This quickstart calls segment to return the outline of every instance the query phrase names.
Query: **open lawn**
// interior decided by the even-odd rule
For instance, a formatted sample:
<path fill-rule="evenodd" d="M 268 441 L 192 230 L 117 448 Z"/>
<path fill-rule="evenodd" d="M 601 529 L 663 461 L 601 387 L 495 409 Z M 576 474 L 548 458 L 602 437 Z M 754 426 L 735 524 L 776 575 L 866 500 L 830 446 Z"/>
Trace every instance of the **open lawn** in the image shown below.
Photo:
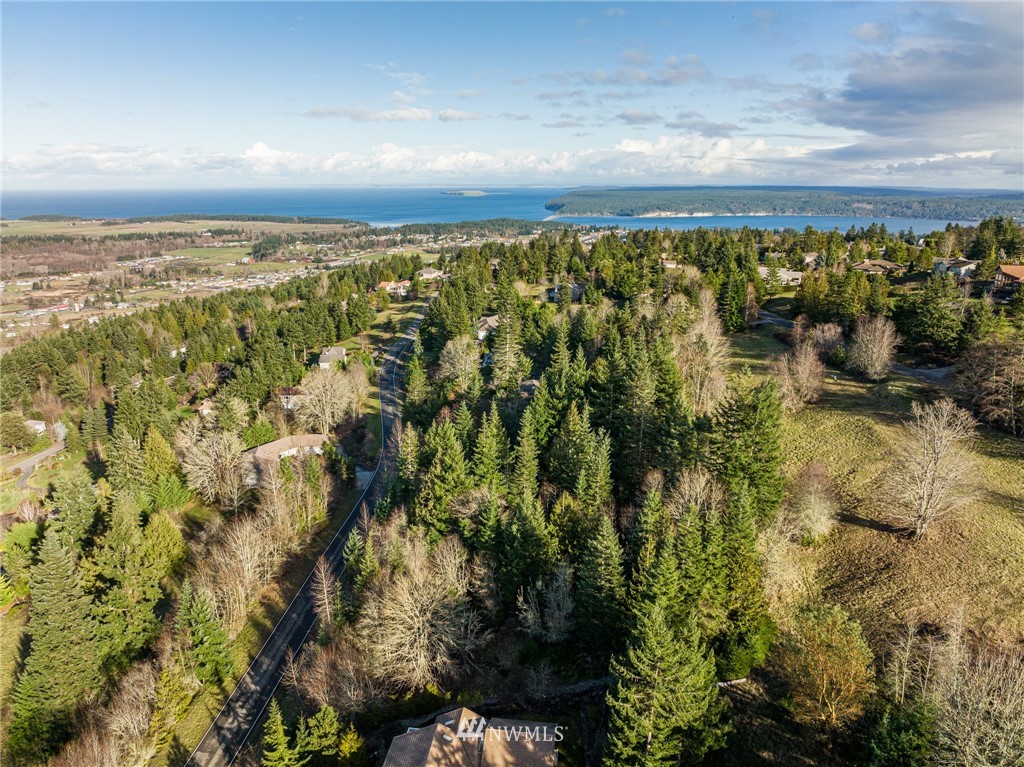
<path fill-rule="evenodd" d="M 791 475 L 809 461 L 822 460 L 840 489 L 843 516 L 835 532 L 816 548 L 819 580 L 824 597 L 843 606 L 861 621 L 870 638 L 878 642 L 892 627 L 910 619 L 942 626 L 962 610 L 968 627 L 982 635 L 1024 641 L 1024 610 L 1020 609 L 1024 586 L 1024 442 L 989 429 L 981 429 L 974 451 L 976 498 L 955 516 L 938 523 L 922 541 L 909 541 L 891 532 L 882 485 L 892 453 L 903 432 L 902 421 L 909 416 L 911 402 L 935 396 L 934 391 L 907 377 L 894 376 L 884 384 L 868 384 L 840 370 L 828 368 L 820 402 L 784 419 L 784 444 L 787 473 Z M 734 371 L 746 366 L 756 373 L 767 373 L 766 359 L 787 349 L 768 326 L 732 336 Z"/>

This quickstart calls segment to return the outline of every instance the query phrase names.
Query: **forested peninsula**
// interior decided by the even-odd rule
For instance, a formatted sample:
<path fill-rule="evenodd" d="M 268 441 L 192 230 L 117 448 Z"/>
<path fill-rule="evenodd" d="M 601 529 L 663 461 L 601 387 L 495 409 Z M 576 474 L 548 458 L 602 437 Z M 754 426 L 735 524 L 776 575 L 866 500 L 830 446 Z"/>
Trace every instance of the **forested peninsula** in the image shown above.
<path fill-rule="evenodd" d="M 1024 194 L 1009 192 L 938 192 L 877 188 L 812 187 L 698 187 L 627 188 L 584 188 L 571 191 L 548 202 L 545 207 L 560 216 L 628 216 L 632 217 L 738 215 L 815 215 L 946 219 L 952 221 L 972 221 L 998 215 L 1020 218 L 1024 215 Z"/>

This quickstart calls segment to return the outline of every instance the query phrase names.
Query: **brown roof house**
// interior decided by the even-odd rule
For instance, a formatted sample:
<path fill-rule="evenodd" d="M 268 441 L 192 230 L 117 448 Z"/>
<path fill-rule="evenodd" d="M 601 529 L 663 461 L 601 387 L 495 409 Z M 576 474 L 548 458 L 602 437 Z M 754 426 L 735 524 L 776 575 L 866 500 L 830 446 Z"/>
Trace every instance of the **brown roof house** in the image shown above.
<path fill-rule="evenodd" d="M 1024 283 L 1024 265 L 1015 265 L 1003 264 L 997 268 L 994 281 L 997 286 L 1008 286 Z"/>
<path fill-rule="evenodd" d="M 558 763 L 557 745 L 562 739 L 562 727 L 556 724 L 493 718 L 488 720 L 467 708 L 459 708 L 438 716 L 429 727 L 411 728 L 404 734 L 394 738 L 382 767 L 552 767 Z"/>
<path fill-rule="evenodd" d="M 329 440 L 328 436 L 323 434 L 303 434 L 289 436 L 243 451 L 242 456 L 245 466 L 243 471 L 246 484 L 252 487 L 258 486 L 261 473 L 266 466 L 279 462 L 285 457 L 303 456 L 308 453 L 323 454 L 323 444 Z"/>

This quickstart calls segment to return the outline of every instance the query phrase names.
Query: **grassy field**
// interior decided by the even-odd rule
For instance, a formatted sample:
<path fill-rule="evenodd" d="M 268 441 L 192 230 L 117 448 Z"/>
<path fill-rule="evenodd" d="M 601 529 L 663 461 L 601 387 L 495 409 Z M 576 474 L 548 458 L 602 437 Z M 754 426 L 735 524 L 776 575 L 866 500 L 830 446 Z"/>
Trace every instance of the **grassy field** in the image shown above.
<path fill-rule="evenodd" d="M 783 419 L 784 470 L 790 478 L 809 461 L 822 461 L 837 484 L 841 507 L 840 521 L 833 533 L 813 547 L 798 549 L 794 560 L 810 583 L 809 596 L 838 604 L 859 621 L 877 658 L 883 657 L 894 631 L 910 621 L 940 628 L 961 615 L 975 636 L 1020 643 L 1024 638 L 1024 610 L 1020 609 L 1024 586 L 1024 442 L 984 428 L 974 449 L 976 497 L 954 517 L 938 522 L 925 538 L 916 542 L 897 536 L 890 526 L 882 484 L 912 402 L 938 396 L 913 379 L 895 376 L 883 384 L 870 385 L 836 369 L 828 369 L 820 402 Z M 746 684 L 728 690 L 734 725 L 727 752 L 718 762 L 724 767 L 743 767 L 753 764 L 781 767 L 857 764 L 851 744 L 831 744 L 821 729 L 797 724 L 783 705 L 787 692 L 772 657 Z M 731 336 L 734 371 L 746 367 L 759 374 L 767 373 L 766 358 L 785 350 L 770 326 Z"/>
<path fill-rule="evenodd" d="M 825 462 L 842 495 L 843 517 L 835 532 L 815 548 L 820 584 L 824 597 L 842 605 L 861 621 L 869 636 L 878 644 L 892 627 L 909 620 L 943 625 L 962 611 L 968 627 L 980 635 L 1019 642 L 1024 640 L 1024 617 L 1020 595 L 1024 593 L 1024 442 L 989 429 L 981 429 L 974 451 L 976 497 L 955 516 L 939 522 L 922 541 L 909 541 L 892 534 L 881 484 L 913 401 L 937 396 L 915 380 L 895 375 L 885 384 L 867 384 L 839 370 L 828 369 L 820 402 L 784 419 L 784 446 L 789 474 L 813 459 Z M 785 350 L 768 326 L 733 336 L 733 367 L 766 372 L 765 357 Z"/>

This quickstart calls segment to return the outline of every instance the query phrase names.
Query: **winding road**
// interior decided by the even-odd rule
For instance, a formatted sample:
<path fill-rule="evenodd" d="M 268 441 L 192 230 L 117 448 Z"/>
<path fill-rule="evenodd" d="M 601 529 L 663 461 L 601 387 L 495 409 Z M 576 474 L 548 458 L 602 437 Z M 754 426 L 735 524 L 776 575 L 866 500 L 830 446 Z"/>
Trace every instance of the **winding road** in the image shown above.
<path fill-rule="evenodd" d="M 316 624 L 311 588 L 313 575 L 312 569 L 272 631 L 186 763 L 186 767 L 227 767 L 231 765 L 263 713 L 281 681 L 285 659 L 289 650 L 297 654 Z M 401 429 L 401 406 L 396 385 L 404 371 L 405 359 L 423 317 L 419 313 L 399 339 L 386 353 L 379 369 L 379 383 L 382 428 L 381 455 L 375 471 L 345 521 L 325 549 L 324 554 L 339 574 L 342 569 L 341 552 L 348 533 L 357 522 L 359 510 L 364 501 L 371 509 L 385 486 L 387 470 L 395 458 L 388 453 L 393 447 L 390 437 L 394 429 Z"/>

